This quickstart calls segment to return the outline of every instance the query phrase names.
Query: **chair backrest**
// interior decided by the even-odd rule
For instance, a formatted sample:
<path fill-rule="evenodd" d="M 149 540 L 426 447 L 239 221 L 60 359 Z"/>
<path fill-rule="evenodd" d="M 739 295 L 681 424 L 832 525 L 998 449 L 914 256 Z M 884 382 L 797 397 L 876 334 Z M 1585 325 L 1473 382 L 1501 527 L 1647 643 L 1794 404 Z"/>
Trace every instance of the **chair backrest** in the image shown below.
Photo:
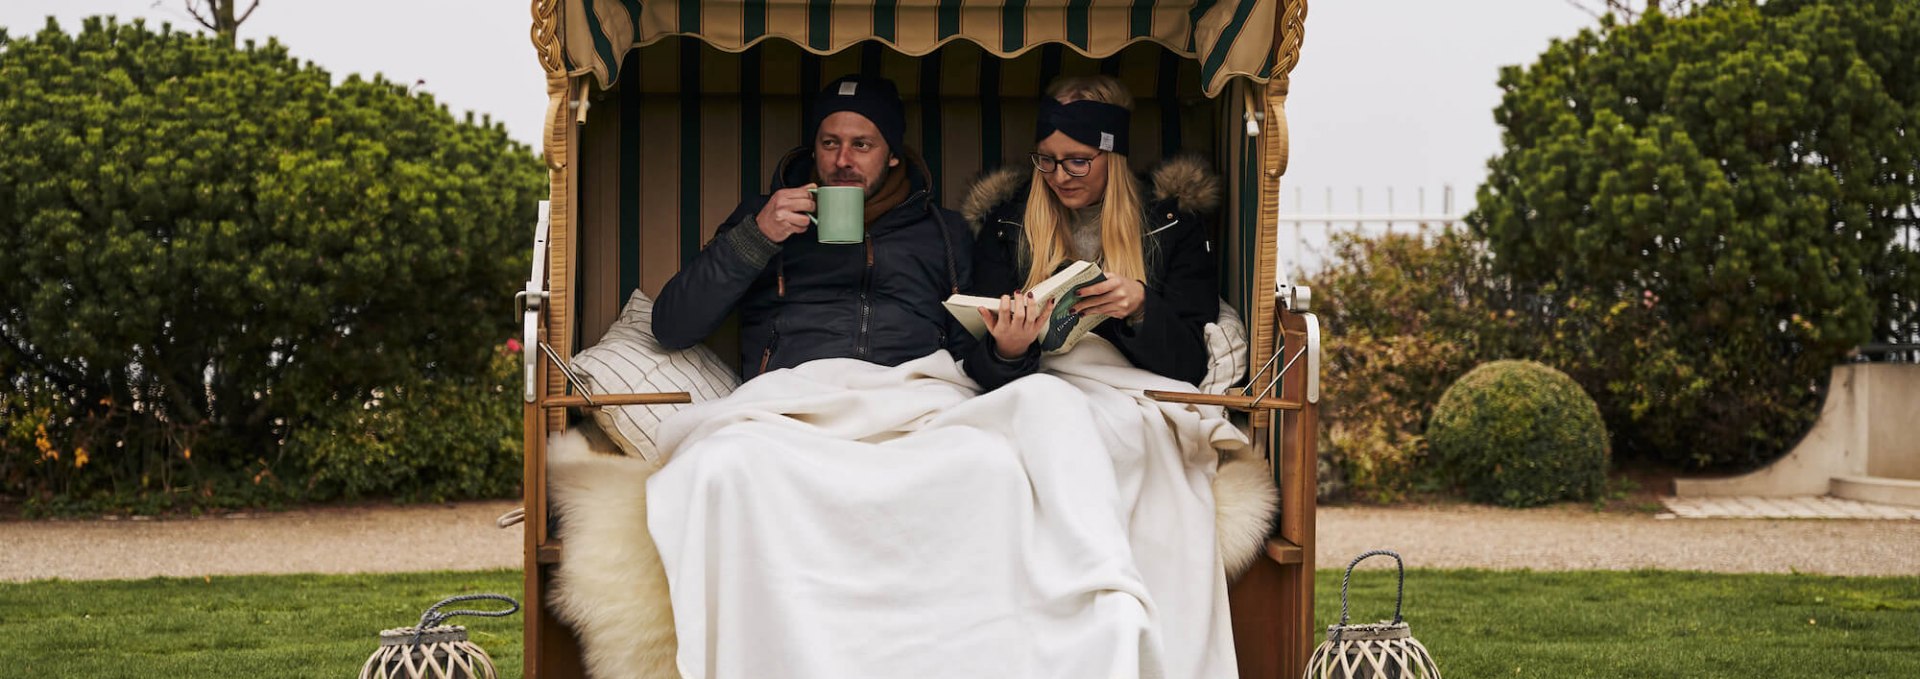
<path fill-rule="evenodd" d="M 1043 88 L 1057 75 L 1108 73 L 1120 78 L 1135 96 L 1132 165 L 1140 172 L 1175 152 L 1222 160 L 1233 154 L 1217 131 L 1238 129 L 1230 120 L 1238 101 L 1202 97 L 1199 66 L 1150 43 L 1139 43 L 1105 59 L 1091 59 L 1057 45 L 1039 47 L 1013 59 L 996 59 L 971 42 L 957 42 L 924 57 L 910 57 L 873 44 L 822 58 L 785 41 L 768 41 L 737 55 L 676 37 L 634 51 L 616 89 L 595 95 L 585 127 L 580 162 L 580 241 L 576 258 L 579 348 L 596 342 L 634 289 L 654 294 L 706 243 L 741 199 L 765 192 L 778 160 L 800 144 L 814 91 L 838 76 L 861 71 L 894 79 L 907 103 L 907 145 L 922 154 L 935 178 L 936 199 L 956 210 L 974 180 L 986 171 L 1026 160 Z M 723 331 L 708 343 L 734 361 L 733 340 Z"/>

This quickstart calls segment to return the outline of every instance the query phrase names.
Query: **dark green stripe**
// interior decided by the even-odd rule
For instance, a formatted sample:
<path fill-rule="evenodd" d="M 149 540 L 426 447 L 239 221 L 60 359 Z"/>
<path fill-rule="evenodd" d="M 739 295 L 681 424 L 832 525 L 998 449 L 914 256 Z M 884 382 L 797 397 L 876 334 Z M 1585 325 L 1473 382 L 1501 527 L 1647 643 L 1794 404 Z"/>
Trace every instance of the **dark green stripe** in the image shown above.
<path fill-rule="evenodd" d="M 1256 138 L 1233 134 L 1242 140 L 1243 152 L 1241 175 L 1241 217 L 1236 242 L 1240 249 L 1241 267 L 1236 282 L 1241 290 L 1240 299 L 1251 301 L 1257 298 L 1256 292 L 1273 283 L 1252 280 L 1257 274 L 1253 265 L 1260 227 L 1258 210 L 1260 190 L 1257 183 L 1258 164 Z"/>
<path fill-rule="evenodd" d="M 1276 51 L 1270 49 L 1266 58 L 1257 77 L 1264 79 L 1268 77 L 1272 72 L 1277 62 L 1277 55 Z"/>
<path fill-rule="evenodd" d="M 743 5 L 743 34 L 746 42 L 750 43 L 766 34 L 768 9 L 765 0 L 744 0 Z"/>
<path fill-rule="evenodd" d="M 641 14 L 643 10 L 641 0 L 622 0 L 622 3 L 629 15 L 636 41 L 640 38 L 641 28 Z"/>
<path fill-rule="evenodd" d="M 940 0 L 938 11 L 938 33 L 939 39 L 945 39 L 960 32 L 960 9 L 962 5 L 961 0 Z"/>
<path fill-rule="evenodd" d="M 680 111 L 681 117 L 680 138 L 680 260 L 683 266 L 694 258 L 700 250 L 701 219 L 700 200 L 701 155 L 700 150 L 701 125 L 700 106 L 700 42 L 696 40 L 681 40 L 681 54 Z"/>
<path fill-rule="evenodd" d="M 1018 50 L 1024 46 L 1024 11 L 1028 0 L 1006 0 L 1002 10 L 1003 51 L 1010 52 Z"/>
<path fill-rule="evenodd" d="M 1001 60 L 988 56 L 981 61 L 980 88 L 982 103 L 982 168 L 988 170 L 999 167 L 1002 163 L 1002 144 L 1003 130 L 1002 109 L 997 103 L 1001 94 Z"/>
<path fill-rule="evenodd" d="M 1204 15 L 1217 4 L 1217 0 L 1198 0 L 1189 14 L 1189 38 L 1186 50 L 1191 51 L 1197 49 L 1197 37 L 1199 24 Z M 1254 0 L 1242 0 L 1243 4 L 1251 4 Z"/>
<path fill-rule="evenodd" d="M 616 83 L 619 79 L 619 65 L 612 45 L 606 37 L 603 29 L 594 13 L 590 11 L 584 11 L 585 15 L 596 53 L 608 71 L 608 80 Z"/>
<path fill-rule="evenodd" d="M 1067 22 L 1068 42 L 1084 50 L 1088 48 L 1090 40 L 1089 33 L 1090 14 L 1089 9 L 1093 0 L 1070 0 L 1068 7 Z"/>
<path fill-rule="evenodd" d="M 687 33 L 698 33 L 701 29 L 701 22 L 702 16 L 700 0 L 679 0 L 679 31 Z"/>
<path fill-rule="evenodd" d="M 742 128 L 740 163 L 741 173 L 739 192 L 742 201 L 759 194 L 759 187 L 762 180 L 760 166 L 762 134 L 762 52 L 758 48 L 749 50 L 742 55 L 740 80 L 741 84 Z"/>
<path fill-rule="evenodd" d="M 821 75 L 822 64 L 819 56 L 806 52 L 801 53 L 801 80 L 799 97 L 802 103 L 802 115 L 799 121 L 801 145 L 810 148 L 814 143 L 812 124 L 815 96 L 822 86 Z"/>
<path fill-rule="evenodd" d="M 619 300 L 623 303 L 639 285 L 641 216 L 640 192 L 643 135 L 641 121 L 642 100 L 641 71 L 637 68 L 621 80 L 620 91 L 619 171 L 616 186 L 618 193 L 618 226 L 617 236 Z M 592 150 L 592 145 L 582 144 L 580 148 L 583 154 Z M 583 159 L 580 165 L 583 170 L 593 165 Z M 580 186 L 588 185 L 583 181 Z"/>
<path fill-rule="evenodd" d="M 1155 3 L 1154 0 L 1135 0 L 1131 8 L 1130 37 L 1142 37 L 1152 35 L 1152 16 Z M 1252 4 L 1253 0 L 1242 0 L 1248 4 Z"/>
<path fill-rule="evenodd" d="M 1060 75 L 1063 66 L 1064 48 L 1057 44 L 1048 44 L 1041 48 L 1041 75 L 1035 97 L 1044 97 L 1046 88 Z"/>
<path fill-rule="evenodd" d="M 1219 40 L 1214 45 L 1211 53 L 1207 55 L 1201 74 L 1203 84 L 1212 81 L 1214 75 L 1220 68 L 1242 29 L 1255 3 L 1247 0 L 1238 6 L 1230 23 L 1224 27 Z"/>
<path fill-rule="evenodd" d="M 861 73 L 866 76 L 877 77 L 881 76 L 882 59 L 884 54 L 882 44 L 876 41 L 864 41 L 861 47 Z"/>
<path fill-rule="evenodd" d="M 1182 60 L 1172 52 L 1164 49 L 1160 51 L 1157 91 L 1155 93 L 1162 107 L 1162 157 L 1173 156 L 1181 150 L 1182 138 L 1182 128 L 1180 115 L 1182 95 L 1179 86 L 1179 71 Z"/>
<path fill-rule="evenodd" d="M 579 150 L 581 163 L 575 169 L 577 182 L 571 188 L 576 201 L 580 193 L 580 187 L 587 186 L 588 182 L 600 179 L 596 174 L 590 171 L 590 167 L 587 163 L 592 150 L 583 144 Z M 583 308 L 585 277 L 583 267 L 575 266 L 573 270 L 571 309 L 578 310 Z M 571 342 L 571 350 L 576 354 L 584 348 L 582 335 L 586 333 L 574 332 Z M 626 263 L 622 261 L 623 271 Z M 622 234 L 623 240 L 626 234 Z"/>
<path fill-rule="evenodd" d="M 808 0 L 809 14 L 809 23 L 807 29 L 809 47 L 818 50 L 826 50 L 832 48 L 832 0 Z"/>
<path fill-rule="evenodd" d="M 921 58 L 921 80 L 920 84 L 922 121 L 921 152 L 931 174 L 933 185 L 936 189 L 942 185 L 940 179 L 943 173 L 941 134 L 941 81 L 940 74 L 942 50 L 937 50 Z"/>
<path fill-rule="evenodd" d="M 876 37 L 889 43 L 897 43 L 897 10 L 898 0 L 876 0 L 874 7 L 873 34 Z"/>

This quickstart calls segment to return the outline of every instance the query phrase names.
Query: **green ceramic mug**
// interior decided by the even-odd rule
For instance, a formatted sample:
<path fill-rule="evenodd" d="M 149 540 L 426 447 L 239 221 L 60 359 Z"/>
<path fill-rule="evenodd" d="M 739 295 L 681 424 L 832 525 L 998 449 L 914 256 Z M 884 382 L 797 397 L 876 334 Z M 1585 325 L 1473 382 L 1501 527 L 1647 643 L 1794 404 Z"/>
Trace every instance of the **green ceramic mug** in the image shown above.
<path fill-rule="evenodd" d="M 864 188 L 857 186 L 825 186 L 809 190 L 816 198 L 816 212 L 808 217 L 818 228 L 818 241 L 823 244 L 857 244 L 864 241 L 864 215 L 865 209 Z"/>

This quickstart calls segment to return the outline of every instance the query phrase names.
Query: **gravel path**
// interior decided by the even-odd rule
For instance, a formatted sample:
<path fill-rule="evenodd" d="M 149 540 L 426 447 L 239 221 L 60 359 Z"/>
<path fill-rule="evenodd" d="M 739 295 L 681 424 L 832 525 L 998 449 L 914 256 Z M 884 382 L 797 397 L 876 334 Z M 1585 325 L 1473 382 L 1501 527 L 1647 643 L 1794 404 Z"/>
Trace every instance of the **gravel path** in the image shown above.
<path fill-rule="evenodd" d="M 1451 505 L 1433 509 L 1321 508 L 1317 518 L 1317 567 L 1342 569 L 1352 558 L 1371 548 L 1395 549 L 1413 567 L 1561 570 L 1625 570 L 1645 568 L 1723 572 L 1813 573 L 1844 575 L 1920 576 L 1920 520 L 1655 519 L 1651 516 L 1601 513 L 1575 508 L 1508 510 L 1466 505 Z M 1391 559 L 1370 559 L 1364 567 L 1391 567 Z"/>
<path fill-rule="evenodd" d="M 519 526 L 503 530 L 494 525 L 497 516 L 519 506 L 519 502 L 501 501 L 435 505 L 315 509 L 225 517 L 160 520 L 79 520 L 0 523 L 0 582 L 53 578 L 77 580 L 240 574 L 351 573 L 519 568 L 523 536 Z"/>
<path fill-rule="evenodd" d="M 1920 521 L 1786 520 L 1660 520 L 1644 515 L 1599 514 L 1571 507 L 1517 511 L 1467 506 L 1432 508 L 1321 508 L 1318 521 L 1318 566 L 1335 569 L 1369 548 L 1390 548 L 1400 552 L 1412 567 L 1473 567 L 1540 570 L 1653 568 L 1729 572 L 1798 572 L 1853 575 L 1920 575 Z M 201 519 L 0 522 L 0 582 L 56 578 L 79 580 L 260 573 L 345 573 L 516 568 L 521 564 L 522 530 L 496 528 L 494 518 L 518 505 L 514 501 L 448 505 L 322 509 Z M 1390 567 L 1390 560 L 1374 559 L 1367 567 Z"/>

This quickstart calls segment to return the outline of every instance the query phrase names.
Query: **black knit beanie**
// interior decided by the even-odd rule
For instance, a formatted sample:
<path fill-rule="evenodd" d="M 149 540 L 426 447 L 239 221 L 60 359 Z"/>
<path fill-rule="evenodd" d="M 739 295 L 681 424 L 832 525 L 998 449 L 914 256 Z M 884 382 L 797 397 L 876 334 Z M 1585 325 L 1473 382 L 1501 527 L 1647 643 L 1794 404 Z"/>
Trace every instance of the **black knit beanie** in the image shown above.
<path fill-rule="evenodd" d="M 894 83 L 883 78 L 860 75 L 847 75 L 828 84 L 815 98 L 808 133 L 809 142 L 817 137 L 820 125 L 828 116 L 841 111 L 852 111 L 865 117 L 877 127 L 889 147 L 889 152 L 896 156 L 904 156 L 905 111 Z"/>

